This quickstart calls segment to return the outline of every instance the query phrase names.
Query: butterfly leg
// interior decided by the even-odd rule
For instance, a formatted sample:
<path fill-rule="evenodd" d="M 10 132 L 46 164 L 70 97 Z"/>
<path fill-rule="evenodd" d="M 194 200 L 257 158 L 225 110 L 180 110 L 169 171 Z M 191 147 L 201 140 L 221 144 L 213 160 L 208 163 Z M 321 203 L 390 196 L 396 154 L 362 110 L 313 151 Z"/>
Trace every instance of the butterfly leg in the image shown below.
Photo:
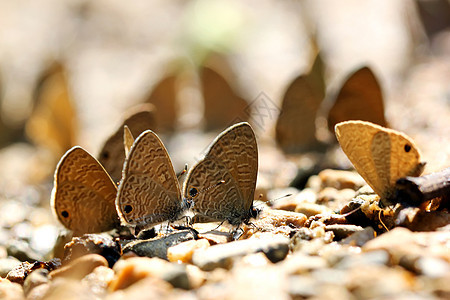
<path fill-rule="evenodd" d="M 236 229 L 230 231 L 231 236 L 234 241 L 239 240 L 240 237 L 244 234 L 244 230 L 238 226 Z"/>
<path fill-rule="evenodd" d="M 215 231 L 216 230 L 224 224 L 225 220 L 223 221 L 215 228 L 212 230 Z"/>

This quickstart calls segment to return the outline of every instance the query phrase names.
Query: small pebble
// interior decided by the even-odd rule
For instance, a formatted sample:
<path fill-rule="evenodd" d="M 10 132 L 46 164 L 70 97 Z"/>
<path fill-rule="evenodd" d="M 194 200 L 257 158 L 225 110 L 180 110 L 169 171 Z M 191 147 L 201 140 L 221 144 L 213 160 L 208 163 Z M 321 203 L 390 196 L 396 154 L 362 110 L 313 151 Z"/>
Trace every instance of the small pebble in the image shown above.
<path fill-rule="evenodd" d="M 318 282 L 309 276 L 297 275 L 290 276 L 288 281 L 289 287 L 289 292 L 290 296 L 294 299 L 303 299 L 315 296 L 319 292 L 320 288 Z"/>
<path fill-rule="evenodd" d="M 371 227 L 366 227 L 361 231 L 357 231 L 352 234 L 341 241 L 342 244 L 347 244 L 353 246 L 357 246 L 361 247 L 367 242 L 372 239 L 376 237 L 375 230 Z"/>
<path fill-rule="evenodd" d="M 389 265 L 390 260 L 390 256 L 386 251 L 382 250 L 377 250 L 379 251 L 374 251 L 362 253 L 357 255 L 347 255 L 336 264 L 333 266 L 337 269 L 349 269 L 371 265 Z"/>
<path fill-rule="evenodd" d="M 52 278 L 62 277 L 81 280 L 84 277 L 90 273 L 99 266 L 108 266 L 108 262 L 103 256 L 96 254 L 88 254 L 71 261 L 70 263 L 56 270 L 53 271 L 48 275 Z"/>
<path fill-rule="evenodd" d="M 284 270 L 287 274 L 301 274 L 310 272 L 311 270 L 325 268 L 328 266 L 327 261 L 321 257 L 315 256 L 306 255 L 300 252 L 296 252 L 285 259 L 280 265 Z"/>
<path fill-rule="evenodd" d="M 129 243 L 123 248 L 122 252 L 125 253 L 131 251 L 135 253 L 139 256 L 152 257 L 156 257 L 168 260 L 167 253 L 168 249 L 173 246 L 185 241 L 195 239 L 191 231 L 187 230 L 181 230 L 169 234 L 165 236 L 147 240 L 137 240 Z"/>
<path fill-rule="evenodd" d="M 109 235 L 105 234 L 86 234 L 81 237 L 75 237 L 68 243 L 64 247 L 64 261 L 69 261 L 74 260 L 84 255 L 89 254 L 98 254 L 104 257 L 108 262 L 109 267 L 112 267 L 116 261 L 120 258 L 120 247 L 118 243 Z"/>
<path fill-rule="evenodd" d="M 50 281 L 48 277 L 49 271 L 45 269 L 39 269 L 32 272 L 32 273 L 28 275 L 24 282 L 23 287 L 25 295 L 29 294 L 31 290 L 35 289 L 38 286 L 42 284 L 46 284 Z"/>
<path fill-rule="evenodd" d="M 316 203 L 301 202 L 303 203 L 299 203 L 295 209 L 295 212 L 304 214 L 308 218 L 315 215 L 320 214 L 332 214 L 333 212 L 332 210 L 327 207 L 323 205 L 315 204 Z"/>
<path fill-rule="evenodd" d="M 89 287 L 89 288 L 95 296 L 99 298 L 103 298 L 107 294 L 107 290 L 108 286 L 113 279 L 115 275 L 114 270 L 105 266 L 98 266 L 90 273 L 81 280 L 85 285 Z"/>
<path fill-rule="evenodd" d="M 7 244 L 7 252 L 9 256 L 12 256 L 16 258 L 21 261 L 25 261 L 32 262 L 42 260 L 42 258 L 39 254 L 32 250 L 27 242 L 20 240 L 10 240 Z"/>
<path fill-rule="evenodd" d="M 226 268 L 230 268 L 232 264 L 233 258 L 257 252 L 263 252 L 273 263 L 284 259 L 289 249 L 289 240 L 280 235 L 273 235 L 275 236 L 258 239 L 251 239 L 243 240 L 212 246 L 206 249 L 200 249 L 195 251 L 192 258 L 193 263 L 203 270 L 208 271 L 212 270 L 218 267 Z"/>
<path fill-rule="evenodd" d="M 332 225 L 326 225 L 325 228 L 326 231 L 332 231 L 334 234 L 334 240 L 341 240 L 348 237 L 353 234 L 357 232 L 362 232 L 364 229 L 360 226 L 348 224 L 334 224 Z"/>
<path fill-rule="evenodd" d="M 20 284 L 9 281 L 8 279 L 0 278 L 0 298 L 2 299 L 15 300 L 20 300 L 25 299 L 22 287 Z"/>
<path fill-rule="evenodd" d="M 14 257 L 8 257 L 6 258 L 1 258 L 0 261 L 0 276 L 2 277 L 6 277 L 9 272 L 20 264 L 21 264 L 20 260 Z"/>
<path fill-rule="evenodd" d="M 335 170 L 329 169 L 321 171 L 318 175 L 321 180 L 322 184 L 322 188 L 331 187 L 339 190 L 344 189 L 350 189 L 357 190 L 367 183 L 364 180 L 358 173 L 350 171 Z"/>
<path fill-rule="evenodd" d="M 21 263 L 13 269 L 7 274 L 6 278 L 13 282 L 20 283 L 18 284 L 23 284 L 28 275 L 32 272 L 36 270 L 43 269 L 50 271 L 57 269 L 61 266 L 61 261 L 56 258 L 46 262 L 36 261 L 34 263 L 24 262 Z"/>
<path fill-rule="evenodd" d="M 443 259 L 448 262 L 450 262 L 450 251 L 448 251 L 450 243 L 450 232 L 443 231 L 429 232 L 412 232 L 405 228 L 399 227 L 383 234 L 376 238 L 369 241 L 362 247 L 363 251 L 385 250 L 389 252 L 393 258 L 393 262 L 398 262 L 404 255 L 421 256 L 425 251 L 431 255 Z"/>
<path fill-rule="evenodd" d="M 187 241 L 171 247 L 167 251 L 167 257 L 170 262 L 177 262 L 190 263 L 192 260 L 192 255 L 196 249 L 204 249 L 209 247 L 210 245 L 209 241 L 205 239 L 200 239 L 198 240 L 193 240 Z"/>
<path fill-rule="evenodd" d="M 166 281 L 176 288 L 188 289 L 190 288 L 190 284 L 185 265 L 169 263 L 165 260 L 159 258 L 137 257 L 117 261 L 116 265 L 113 268 L 116 273 L 116 276 L 110 284 L 109 289 L 113 291 L 124 289 L 132 285 L 138 281 L 146 277 L 156 277 Z"/>

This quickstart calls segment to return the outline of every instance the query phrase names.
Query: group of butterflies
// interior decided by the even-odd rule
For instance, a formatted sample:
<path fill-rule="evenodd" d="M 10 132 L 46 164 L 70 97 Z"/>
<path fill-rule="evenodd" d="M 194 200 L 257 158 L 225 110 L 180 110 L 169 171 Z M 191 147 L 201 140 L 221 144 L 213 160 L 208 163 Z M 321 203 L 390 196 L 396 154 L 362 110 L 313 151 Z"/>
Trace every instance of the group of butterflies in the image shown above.
<path fill-rule="evenodd" d="M 258 151 L 254 133 L 249 123 L 243 122 L 229 127 L 214 140 L 204 158 L 191 168 L 188 174 L 181 193 L 177 177 L 166 149 L 157 135 L 152 130 L 145 130 L 134 141 L 128 127 L 124 127 L 125 160 L 120 183 L 118 187 L 98 161 L 87 152 L 78 146 L 71 149 L 62 157 L 56 169 L 54 188 L 52 196 L 52 207 L 61 223 L 76 234 L 109 231 L 119 226 L 119 220 L 122 225 L 147 228 L 166 221 L 172 222 L 181 218 L 186 210 L 191 209 L 198 216 L 209 221 L 227 221 L 232 225 L 238 226 L 257 216 L 259 212 L 253 205 L 258 166 Z M 392 199 L 396 180 L 406 176 L 419 176 L 424 166 L 420 159 L 420 154 L 412 139 L 402 133 L 363 121 L 347 121 L 336 124 L 336 135 L 342 148 L 361 175 L 382 199 Z"/>
<path fill-rule="evenodd" d="M 253 207 L 253 203 L 258 167 L 258 150 L 254 132 L 249 124 L 245 122 L 236 124 L 223 131 L 212 143 L 204 158 L 191 168 L 181 190 L 167 150 L 157 135 L 147 128 L 154 128 L 155 122 L 151 107 L 132 114 L 106 143 L 97 160 L 80 147 L 71 148 L 61 159 L 56 169 L 54 187 L 52 195 L 52 208 L 63 225 L 78 234 L 109 231 L 123 225 L 132 227 L 147 228 L 165 221 L 171 222 L 181 218 L 189 208 L 199 220 L 213 221 L 227 221 L 232 225 L 238 226 L 257 216 L 258 210 Z M 369 68 L 365 67 L 353 73 L 345 82 L 328 111 L 328 127 L 334 131 L 342 149 L 359 173 L 386 204 L 395 197 L 395 184 L 398 179 L 407 176 L 418 176 L 422 173 L 424 165 L 414 141 L 403 133 L 387 128 L 379 83 Z M 295 79 L 288 88 L 283 100 L 281 112 L 276 125 L 276 142 L 286 153 L 301 152 L 320 148 L 321 142 L 316 139 L 316 118 L 327 104 L 321 103 L 325 94 L 320 56 L 317 58 L 310 72 Z M 298 126 L 300 119 L 302 126 Z"/>
<path fill-rule="evenodd" d="M 258 166 L 258 153 L 255 135 L 250 125 L 244 122 L 233 125 L 220 134 L 211 145 L 205 157 L 190 169 L 184 184 L 182 193 L 171 161 L 167 151 L 157 134 L 150 130 L 145 130 L 134 140 L 128 127 L 124 126 L 124 151 L 125 161 L 123 165 L 122 176 L 118 187 L 98 161 L 81 147 L 73 147 L 62 157 L 56 169 L 54 187 L 52 194 L 52 208 L 62 224 L 76 234 L 103 232 L 118 228 L 120 224 L 131 227 L 148 228 L 165 221 L 173 222 L 181 218 L 187 209 L 191 209 L 200 219 L 210 221 L 227 221 L 232 225 L 239 225 L 257 215 L 257 210 L 253 206 L 254 195 Z"/>

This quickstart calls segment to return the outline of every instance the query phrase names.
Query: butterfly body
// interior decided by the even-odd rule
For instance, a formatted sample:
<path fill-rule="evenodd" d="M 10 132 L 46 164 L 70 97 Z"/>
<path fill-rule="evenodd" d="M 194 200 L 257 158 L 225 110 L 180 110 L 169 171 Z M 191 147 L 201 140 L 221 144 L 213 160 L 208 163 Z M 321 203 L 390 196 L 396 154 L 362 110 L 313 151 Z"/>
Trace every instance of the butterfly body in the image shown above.
<path fill-rule="evenodd" d="M 101 232 L 112 230 L 119 225 L 118 219 L 114 204 L 117 189 L 115 184 L 97 160 L 80 147 L 72 147 L 61 159 L 56 169 L 54 183 L 54 187 L 51 200 L 51 205 L 55 214 L 61 223 L 67 228 L 73 231 L 77 235 L 79 234 Z"/>
<path fill-rule="evenodd" d="M 184 187 L 184 197 L 193 199 L 194 204 L 192 210 L 198 216 L 214 221 L 227 221 L 232 225 L 238 226 L 243 223 L 248 223 L 250 218 L 256 216 L 257 212 L 253 206 L 254 194 L 256 182 L 258 161 L 256 140 L 253 131 L 248 123 L 243 122 L 232 126 L 219 135 L 212 144 L 204 158 L 189 171 Z"/>
<path fill-rule="evenodd" d="M 413 140 L 404 134 L 394 130 L 385 128 L 369 122 L 359 121 L 348 121 L 337 124 L 335 129 L 337 138 L 344 152 L 348 157 L 358 172 L 379 196 L 386 199 L 393 197 L 393 192 L 396 181 L 400 178 L 407 176 L 419 176 L 423 170 L 424 164 L 421 160 L 420 153 Z"/>
<path fill-rule="evenodd" d="M 156 134 L 150 130 L 146 130 L 136 139 L 125 162 L 121 181 L 119 187 L 116 200 L 116 207 L 120 218 L 123 225 L 143 227 L 151 227 L 159 223 L 166 221 L 172 222 L 180 218 L 184 212 L 189 206 L 188 200 L 182 200 L 180 189 L 176 175 L 166 149 Z"/>

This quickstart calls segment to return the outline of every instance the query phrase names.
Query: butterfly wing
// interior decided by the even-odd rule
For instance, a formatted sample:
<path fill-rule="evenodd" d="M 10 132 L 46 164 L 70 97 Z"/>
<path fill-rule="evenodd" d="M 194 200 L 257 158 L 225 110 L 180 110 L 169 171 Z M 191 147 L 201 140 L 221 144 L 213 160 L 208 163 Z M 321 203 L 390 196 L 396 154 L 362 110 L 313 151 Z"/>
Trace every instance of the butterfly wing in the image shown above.
<path fill-rule="evenodd" d="M 237 95 L 237 94 L 226 80 L 226 79 L 217 72 L 211 68 L 204 66 L 200 72 L 200 76 L 202 87 L 202 92 L 204 100 L 204 105 L 206 126 L 206 130 L 216 130 L 224 127 L 238 117 L 243 120 L 246 120 L 246 116 L 243 115 L 248 105 L 247 101 Z"/>
<path fill-rule="evenodd" d="M 119 224 L 114 202 L 116 197 L 117 189 L 114 183 L 99 162 L 81 147 L 72 147 L 61 159 L 56 169 L 54 180 L 54 185 L 51 202 L 53 210 L 57 217 L 64 226 L 78 234 L 101 232 L 112 230 Z"/>
<path fill-rule="evenodd" d="M 253 203 L 257 175 L 258 159 L 256 140 L 253 130 L 248 123 L 243 122 L 232 126 L 219 135 L 212 144 L 204 159 L 195 165 L 190 171 L 184 186 L 184 193 L 185 197 L 189 197 L 192 188 L 200 192 L 194 199 L 194 212 L 219 220 L 229 220 L 231 224 L 239 224 L 248 217 L 248 213 Z M 224 183 L 217 185 L 223 179 Z"/>
<path fill-rule="evenodd" d="M 280 114 L 278 117 L 275 129 L 275 137 L 278 144 L 285 153 L 293 153 L 312 150 L 320 148 L 321 144 L 316 137 L 316 116 L 325 95 L 325 84 L 322 71 L 323 65 L 320 55 L 317 55 L 310 72 L 306 75 L 301 75 L 294 79 L 287 89 L 284 95 Z"/>
<path fill-rule="evenodd" d="M 155 117 L 151 105 L 146 105 L 148 106 L 139 107 L 137 112 L 132 113 L 119 127 L 115 133 L 106 141 L 99 154 L 98 159 L 110 175 L 115 182 L 120 181 L 123 166 L 125 158 L 124 141 L 124 125 L 128 126 L 133 136 L 137 136 L 145 130 L 152 129 L 156 126 Z"/>
<path fill-rule="evenodd" d="M 412 139 L 402 133 L 373 124 L 369 122 L 359 121 L 348 121 L 336 124 L 336 135 L 341 147 L 358 172 L 372 188 L 376 193 L 382 197 L 389 197 L 397 179 L 406 176 L 412 176 L 420 174 L 424 164 L 420 162 L 420 154 Z"/>
<path fill-rule="evenodd" d="M 328 126 L 330 131 L 333 132 L 335 125 L 340 122 L 351 120 L 357 120 L 368 121 L 383 126 L 388 126 L 384 114 L 384 107 L 382 93 L 379 83 L 370 68 L 366 67 L 362 67 L 349 76 L 340 90 L 331 108 L 328 112 Z"/>
<path fill-rule="evenodd" d="M 155 133 L 150 130 L 146 130 L 135 141 L 125 162 L 124 166 L 123 173 L 116 200 L 116 205 L 119 216 L 123 224 L 130 225 L 141 225 L 150 226 L 168 220 L 176 220 L 181 212 L 181 194 L 178 182 L 169 156 L 166 149 L 161 141 Z"/>

